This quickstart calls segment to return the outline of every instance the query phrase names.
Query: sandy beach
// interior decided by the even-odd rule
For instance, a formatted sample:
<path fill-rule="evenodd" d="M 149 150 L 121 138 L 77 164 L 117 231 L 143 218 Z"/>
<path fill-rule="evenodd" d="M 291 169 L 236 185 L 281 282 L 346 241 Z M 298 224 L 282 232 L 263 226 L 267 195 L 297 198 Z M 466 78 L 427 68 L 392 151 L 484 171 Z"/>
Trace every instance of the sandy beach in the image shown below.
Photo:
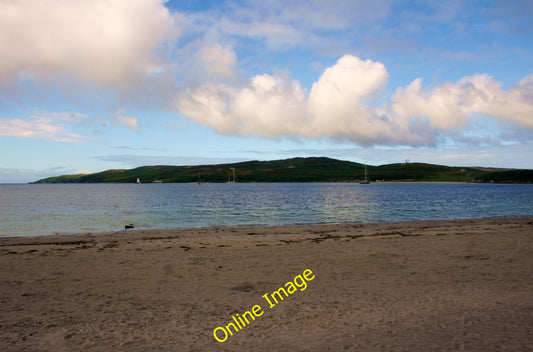
<path fill-rule="evenodd" d="M 172 230 L 129 230 L 113 233 L 31 238 L 0 238 L 0 351 L 533 351 L 533 217 L 515 218 L 368 224 L 184 229 Z"/>

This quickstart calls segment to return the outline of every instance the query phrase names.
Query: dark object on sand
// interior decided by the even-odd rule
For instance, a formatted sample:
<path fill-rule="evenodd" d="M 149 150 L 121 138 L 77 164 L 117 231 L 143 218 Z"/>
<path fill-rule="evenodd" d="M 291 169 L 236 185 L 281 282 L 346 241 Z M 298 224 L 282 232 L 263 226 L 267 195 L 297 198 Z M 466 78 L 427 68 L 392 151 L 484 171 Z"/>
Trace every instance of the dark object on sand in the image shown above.
<path fill-rule="evenodd" d="M 125 224 L 125 229 L 130 229 L 134 228 L 133 224 L 127 224 L 126 226 Z"/>

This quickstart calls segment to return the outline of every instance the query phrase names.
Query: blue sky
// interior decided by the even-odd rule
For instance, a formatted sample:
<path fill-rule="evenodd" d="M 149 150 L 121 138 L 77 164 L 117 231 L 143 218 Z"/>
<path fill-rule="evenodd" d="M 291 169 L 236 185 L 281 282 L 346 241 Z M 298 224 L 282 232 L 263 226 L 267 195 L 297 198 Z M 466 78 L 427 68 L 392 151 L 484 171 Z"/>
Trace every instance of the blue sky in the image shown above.
<path fill-rule="evenodd" d="M 30 182 L 44 177 L 159 164 L 182 165 L 219 163 L 249 160 L 269 160 L 301 156 L 325 156 L 377 165 L 406 160 L 449 165 L 533 168 L 533 4 L 529 1 L 373 1 L 343 0 L 287 1 L 265 0 L 231 1 L 156 0 L 122 1 L 86 0 L 0 1 L 0 182 Z"/>

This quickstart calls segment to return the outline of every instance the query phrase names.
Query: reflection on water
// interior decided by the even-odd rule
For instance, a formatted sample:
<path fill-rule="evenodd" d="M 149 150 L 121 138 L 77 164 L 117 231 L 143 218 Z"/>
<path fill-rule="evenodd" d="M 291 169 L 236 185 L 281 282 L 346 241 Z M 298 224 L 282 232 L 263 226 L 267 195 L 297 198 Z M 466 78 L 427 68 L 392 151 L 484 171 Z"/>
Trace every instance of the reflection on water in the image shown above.
<path fill-rule="evenodd" d="M 162 184 L 101 184 L 29 185 L 0 185 L 0 235 L 38 235 L 58 233 L 79 233 L 122 229 L 125 224 L 134 224 L 136 228 L 160 228 L 218 226 L 372 222 L 533 215 L 533 185 L 397 183 L 380 183 L 365 185 L 346 183 L 265 183 L 259 184 Z"/>

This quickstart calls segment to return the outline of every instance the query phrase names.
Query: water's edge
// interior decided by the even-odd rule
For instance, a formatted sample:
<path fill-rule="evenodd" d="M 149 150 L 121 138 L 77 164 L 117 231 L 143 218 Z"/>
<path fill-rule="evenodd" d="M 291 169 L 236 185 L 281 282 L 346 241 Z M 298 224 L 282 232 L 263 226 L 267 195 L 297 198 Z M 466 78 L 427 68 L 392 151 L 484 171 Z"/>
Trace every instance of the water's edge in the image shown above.
<path fill-rule="evenodd" d="M 268 226 L 362 223 L 379 223 L 401 221 L 467 219 L 519 217 L 533 215 L 533 185 L 503 184 L 425 183 L 377 183 L 368 185 L 329 183 L 301 183 L 297 184 L 203 184 L 199 186 L 192 184 L 120 184 L 0 185 L 0 236 L 30 236 L 84 234 L 123 230 L 126 225 L 131 225 L 136 229 L 150 230 L 154 229 Z"/>

